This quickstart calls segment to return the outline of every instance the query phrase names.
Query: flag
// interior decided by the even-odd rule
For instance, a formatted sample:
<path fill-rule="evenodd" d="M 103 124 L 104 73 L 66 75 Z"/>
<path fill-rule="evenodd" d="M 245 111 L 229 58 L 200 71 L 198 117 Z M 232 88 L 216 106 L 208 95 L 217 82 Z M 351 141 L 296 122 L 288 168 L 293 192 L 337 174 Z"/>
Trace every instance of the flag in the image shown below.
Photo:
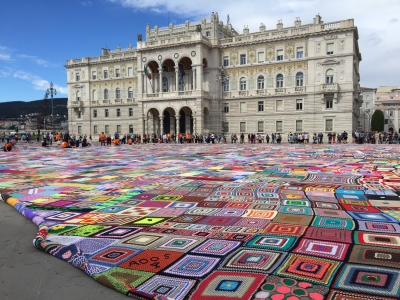
<path fill-rule="evenodd" d="M 149 74 L 146 66 L 144 66 L 144 72 L 145 74 L 148 78 L 149 79 L 151 80 L 152 77 L 150 73 Z"/>

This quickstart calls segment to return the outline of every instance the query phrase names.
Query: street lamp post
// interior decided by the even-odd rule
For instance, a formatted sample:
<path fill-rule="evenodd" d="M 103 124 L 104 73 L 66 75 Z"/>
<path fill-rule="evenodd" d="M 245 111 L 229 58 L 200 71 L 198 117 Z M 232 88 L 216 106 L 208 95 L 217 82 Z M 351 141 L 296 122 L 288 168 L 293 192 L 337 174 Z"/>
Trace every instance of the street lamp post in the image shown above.
<path fill-rule="evenodd" d="M 223 142 L 225 142 L 226 141 L 224 133 L 224 98 L 223 100 L 224 92 L 224 88 L 227 83 L 229 83 L 229 77 L 225 74 L 223 66 L 222 65 L 220 73 L 216 75 L 216 81 L 221 83 L 221 107 L 222 105 L 221 114 L 221 131 Z"/>
<path fill-rule="evenodd" d="M 366 132 L 369 132 L 369 128 L 368 131 L 365 127 L 365 118 L 368 117 L 368 128 L 370 127 L 369 118 L 370 113 L 370 109 L 366 109 L 364 113 L 365 113 L 364 120 L 364 128 Z"/>
<path fill-rule="evenodd" d="M 53 84 L 51 81 L 50 86 L 50 87 L 51 88 L 47 89 L 46 94 L 51 96 L 52 115 L 51 116 L 51 126 L 53 132 L 54 130 L 54 111 L 53 100 L 53 96 L 57 94 L 57 92 L 55 88 L 53 88 Z"/>

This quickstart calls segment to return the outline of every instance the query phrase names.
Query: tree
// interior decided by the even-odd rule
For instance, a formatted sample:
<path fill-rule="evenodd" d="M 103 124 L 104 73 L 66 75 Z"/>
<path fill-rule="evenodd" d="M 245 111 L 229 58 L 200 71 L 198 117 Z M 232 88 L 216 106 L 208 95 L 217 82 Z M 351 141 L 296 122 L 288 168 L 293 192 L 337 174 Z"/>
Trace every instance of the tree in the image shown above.
<path fill-rule="evenodd" d="M 380 110 L 375 110 L 375 111 L 372 116 L 371 121 L 371 130 L 373 131 L 377 131 L 379 132 L 384 131 L 384 115 L 382 111 Z"/>

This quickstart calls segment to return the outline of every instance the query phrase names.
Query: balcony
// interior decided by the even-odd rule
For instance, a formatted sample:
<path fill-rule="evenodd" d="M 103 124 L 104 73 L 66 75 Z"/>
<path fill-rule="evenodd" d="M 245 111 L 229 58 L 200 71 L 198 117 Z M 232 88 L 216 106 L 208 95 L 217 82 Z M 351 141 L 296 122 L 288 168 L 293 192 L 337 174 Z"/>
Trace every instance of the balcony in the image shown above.
<path fill-rule="evenodd" d="M 275 94 L 280 95 L 281 94 L 285 94 L 285 88 L 275 88 Z"/>
<path fill-rule="evenodd" d="M 295 93 L 305 93 L 306 91 L 306 87 L 304 86 L 298 86 L 296 87 L 295 88 Z"/>
<path fill-rule="evenodd" d="M 178 94 L 180 96 L 191 96 L 192 95 L 192 91 L 179 91 Z"/>
<path fill-rule="evenodd" d="M 76 108 L 83 107 L 83 102 L 81 101 L 72 101 L 71 105 L 72 105 L 73 108 Z"/>
<path fill-rule="evenodd" d="M 159 93 L 147 93 L 147 98 L 155 98 L 159 97 Z"/>
<path fill-rule="evenodd" d="M 122 99 L 115 99 L 115 104 L 122 104 L 122 102 L 123 104 Z"/>
<path fill-rule="evenodd" d="M 257 89 L 257 95 L 265 95 L 266 93 L 267 92 L 263 89 L 259 89 L 258 91 Z"/>
<path fill-rule="evenodd" d="M 99 101 L 96 100 L 92 100 L 91 103 L 91 105 L 99 105 Z"/>
<path fill-rule="evenodd" d="M 110 100 L 104 100 L 103 99 L 102 104 L 110 104 Z"/>
<path fill-rule="evenodd" d="M 242 91 L 239 91 L 239 96 L 248 96 L 248 91 L 246 90 Z"/>
<path fill-rule="evenodd" d="M 322 84 L 322 88 L 321 86 L 323 92 L 337 92 L 338 90 L 338 84 L 336 83 L 330 83 L 328 84 Z"/>

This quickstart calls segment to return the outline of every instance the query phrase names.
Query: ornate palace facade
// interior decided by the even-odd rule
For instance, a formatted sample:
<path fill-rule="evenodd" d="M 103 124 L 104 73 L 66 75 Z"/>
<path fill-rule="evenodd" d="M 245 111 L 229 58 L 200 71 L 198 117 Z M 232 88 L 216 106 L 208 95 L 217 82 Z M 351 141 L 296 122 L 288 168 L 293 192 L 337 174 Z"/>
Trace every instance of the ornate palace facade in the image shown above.
<path fill-rule="evenodd" d="M 102 49 L 102 56 L 66 60 L 68 92 L 69 128 L 70 133 L 83 133 L 95 136 L 103 131 L 110 134 L 115 132 L 126 133 L 219 133 L 223 130 L 227 134 L 280 132 L 286 134 L 290 132 L 339 132 L 356 130 L 362 101 L 359 88 L 359 64 L 361 57 L 358 46 L 358 32 L 353 19 L 324 23 L 318 14 L 312 24 L 302 25 L 299 18 L 295 19 L 294 26 L 286 27 L 279 20 L 276 29 L 267 30 L 262 23 L 258 32 L 252 33 L 245 27 L 242 34 L 237 33 L 230 23 L 224 25 L 217 14 L 212 13 L 210 19 L 192 23 L 188 21 L 180 25 L 171 24 L 165 28 L 146 26 L 146 41 L 139 34 L 136 50 L 130 46 L 126 49 L 118 48 L 114 50 Z M 227 78 L 221 82 L 221 75 L 223 71 Z"/>

